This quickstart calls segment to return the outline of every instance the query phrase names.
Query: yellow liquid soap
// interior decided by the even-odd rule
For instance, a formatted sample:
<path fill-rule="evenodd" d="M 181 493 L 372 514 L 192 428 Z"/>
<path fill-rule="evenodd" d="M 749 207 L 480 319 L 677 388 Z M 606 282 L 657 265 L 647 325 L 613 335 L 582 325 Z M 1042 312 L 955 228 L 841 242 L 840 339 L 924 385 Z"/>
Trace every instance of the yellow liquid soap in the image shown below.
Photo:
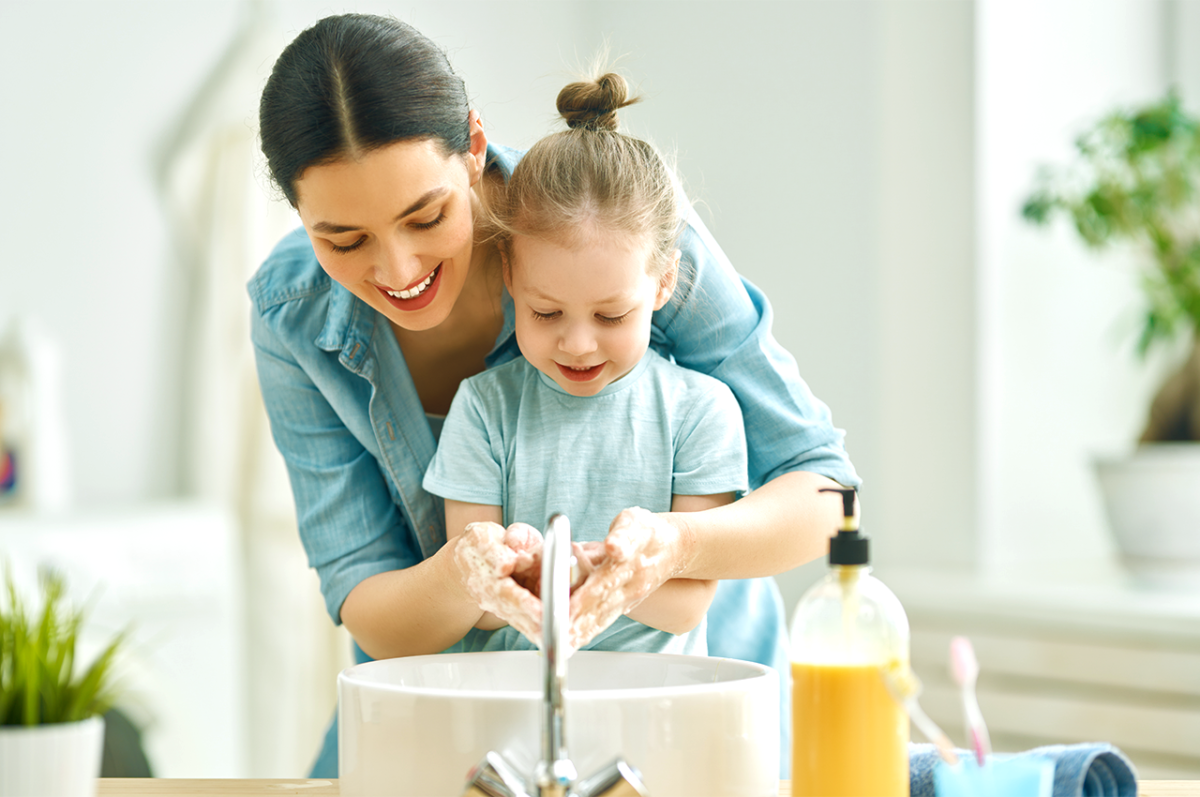
<path fill-rule="evenodd" d="M 906 713 L 887 691 L 879 665 L 815 665 L 792 662 L 793 726 L 792 795 L 798 797 L 909 797 L 909 762 L 908 758 L 909 722 Z"/>

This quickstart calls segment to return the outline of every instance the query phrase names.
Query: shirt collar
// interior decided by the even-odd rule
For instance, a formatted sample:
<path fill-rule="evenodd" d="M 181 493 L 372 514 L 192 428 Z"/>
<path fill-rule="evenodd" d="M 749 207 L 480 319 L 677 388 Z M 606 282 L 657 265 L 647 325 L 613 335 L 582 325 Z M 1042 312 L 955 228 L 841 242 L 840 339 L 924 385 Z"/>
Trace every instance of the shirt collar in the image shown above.
<path fill-rule="evenodd" d="M 357 372 L 361 370 L 378 315 L 372 309 L 339 283 L 331 280 L 326 323 L 314 342 L 321 349 L 331 352 L 340 350 L 339 360 L 346 367 Z"/>

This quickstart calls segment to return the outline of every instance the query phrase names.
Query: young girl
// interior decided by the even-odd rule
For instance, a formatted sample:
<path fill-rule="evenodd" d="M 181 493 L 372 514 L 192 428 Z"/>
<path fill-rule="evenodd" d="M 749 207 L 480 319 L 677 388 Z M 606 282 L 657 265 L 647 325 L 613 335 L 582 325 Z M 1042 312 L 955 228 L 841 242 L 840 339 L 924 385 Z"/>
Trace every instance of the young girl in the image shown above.
<path fill-rule="evenodd" d="M 568 515 L 575 540 L 589 541 L 597 554 L 614 517 L 634 504 L 650 512 L 694 512 L 730 503 L 747 485 L 743 420 L 736 400 L 724 382 L 673 364 L 650 348 L 652 315 L 669 301 L 677 283 L 680 252 L 676 246 L 685 208 L 669 168 L 649 144 L 617 132 L 617 110 L 632 103 L 623 77 L 608 73 L 589 81 L 570 84 L 559 94 L 558 107 L 570 129 L 537 142 L 516 167 L 504 193 L 492 203 L 506 285 L 514 303 L 516 337 L 522 357 L 463 381 L 447 415 L 438 448 L 422 484 L 428 492 L 444 497 L 448 538 L 469 532 L 486 540 L 503 536 L 503 528 L 519 522 L 541 527 L 555 511 Z M 716 589 L 716 581 L 676 578 L 664 584 L 605 629 L 595 622 L 572 628 L 572 645 L 592 648 L 701 654 L 706 652 L 704 615 Z M 503 600 L 479 591 L 481 618 L 475 627 L 495 634 L 472 634 L 466 649 L 515 649 L 532 645 L 518 630 L 536 638 L 537 612 L 524 612 L 521 605 L 537 606 L 519 592 Z M 607 548 L 621 549 L 620 541 L 609 538 Z M 519 628 L 502 626 L 512 618 Z"/>

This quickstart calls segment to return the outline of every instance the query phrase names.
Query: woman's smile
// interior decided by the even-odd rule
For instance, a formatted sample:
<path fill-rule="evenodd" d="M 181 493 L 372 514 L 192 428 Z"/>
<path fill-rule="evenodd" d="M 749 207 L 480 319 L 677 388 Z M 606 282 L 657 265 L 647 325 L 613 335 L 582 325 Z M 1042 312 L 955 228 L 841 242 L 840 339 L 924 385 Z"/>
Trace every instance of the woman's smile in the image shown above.
<path fill-rule="evenodd" d="M 390 304 L 400 310 L 411 311 L 423 308 L 432 302 L 436 296 L 440 283 L 441 263 L 428 274 L 405 289 L 395 290 L 381 286 L 376 286 Z"/>

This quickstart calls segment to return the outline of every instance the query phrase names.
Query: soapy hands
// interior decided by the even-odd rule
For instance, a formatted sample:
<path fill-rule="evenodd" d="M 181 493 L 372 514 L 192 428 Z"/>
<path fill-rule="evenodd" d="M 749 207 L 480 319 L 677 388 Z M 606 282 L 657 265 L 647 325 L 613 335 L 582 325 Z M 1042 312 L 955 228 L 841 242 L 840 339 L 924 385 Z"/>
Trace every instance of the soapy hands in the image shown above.
<path fill-rule="evenodd" d="M 570 644 L 575 650 L 583 647 L 622 615 L 631 611 L 648 596 L 676 575 L 680 556 L 680 533 L 675 527 L 654 513 L 639 507 L 624 509 L 614 520 L 604 542 L 583 544 L 579 567 L 587 575 L 572 594 L 570 606 Z"/>
<path fill-rule="evenodd" d="M 573 651 L 581 648 L 677 574 L 680 551 L 680 533 L 674 526 L 652 512 L 636 507 L 623 510 L 612 523 L 605 541 L 572 544 L 580 574 L 571 595 L 569 643 Z M 518 630 L 540 648 L 542 644 L 540 587 L 542 536 L 532 527 L 519 522 L 506 529 L 495 523 L 469 523 L 455 552 L 468 592 L 484 611 L 491 613 Z"/>
<path fill-rule="evenodd" d="M 482 610 L 490 613 L 515 628 L 532 641 L 541 646 L 542 605 L 538 595 L 540 580 L 542 536 L 533 527 L 522 523 L 513 524 L 507 530 L 495 522 L 475 522 L 467 525 L 454 553 L 455 560 L 462 572 L 466 589 Z"/>

